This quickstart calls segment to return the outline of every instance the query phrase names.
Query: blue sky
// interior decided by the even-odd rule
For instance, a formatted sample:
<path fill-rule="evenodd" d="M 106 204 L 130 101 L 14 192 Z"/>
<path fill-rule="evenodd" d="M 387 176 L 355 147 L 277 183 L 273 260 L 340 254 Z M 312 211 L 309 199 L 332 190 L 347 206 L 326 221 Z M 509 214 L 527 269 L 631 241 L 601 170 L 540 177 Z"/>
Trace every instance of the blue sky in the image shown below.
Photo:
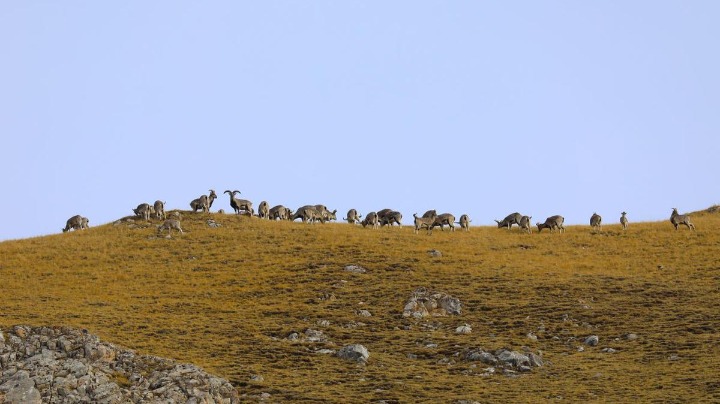
<path fill-rule="evenodd" d="M 139 203 L 165 199 L 168 209 L 189 209 L 188 202 L 209 190 L 239 189 L 244 198 L 292 207 L 321 203 L 343 214 L 352 207 L 363 213 L 389 207 L 402 212 L 408 225 L 413 215 L 429 209 L 471 216 L 474 225 L 488 225 L 514 211 L 533 216 L 534 222 L 559 213 L 571 224 L 586 224 L 594 211 L 604 216 L 604 223 L 616 223 L 624 210 L 632 222 L 666 220 L 674 206 L 684 213 L 716 205 L 720 117 L 719 2 L 713 1 L 525 1 L 513 2 L 345 1 L 203 2 L 179 1 L 69 2 L 27 1 L 0 5 L 0 125 L 4 154 L 0 160 L 3 218 L 0 240 L 58 233 L 69 217 L 80 213 L 97 226 L 130 214 Z M 230 209 L 227 195 L 221 195 L 214 208 Z"/>

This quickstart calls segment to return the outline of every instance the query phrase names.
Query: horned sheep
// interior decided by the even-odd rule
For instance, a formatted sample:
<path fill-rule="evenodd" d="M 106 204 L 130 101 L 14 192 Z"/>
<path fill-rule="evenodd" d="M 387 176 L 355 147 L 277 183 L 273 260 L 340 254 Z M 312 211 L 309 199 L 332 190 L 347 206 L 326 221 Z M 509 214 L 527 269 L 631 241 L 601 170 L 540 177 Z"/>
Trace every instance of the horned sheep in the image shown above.
<path fill-rule="evenodd" d="M 230 205 L 234 210 L 236 214 L 241 214 L 241 211 L 247 211 L 251 216 L 254 212 L 252 207 L 252 203 L 248 200 L 235 198 L 235 194 L 241 192 L 237 190 L 231 191 L 227 190 L 223 193 L 228 193 L 230 197 Z"/>
<path fill-rule="evenodd" d="M 203 212 L 210 212 L 210 209 L 214 200 L 218 197 L 213 189 L 209 190 L 210 194 L 208 195 L 202 195 L 198 198 L 191 201 L 190 206 L 194 213 L 200 210 Z"/>

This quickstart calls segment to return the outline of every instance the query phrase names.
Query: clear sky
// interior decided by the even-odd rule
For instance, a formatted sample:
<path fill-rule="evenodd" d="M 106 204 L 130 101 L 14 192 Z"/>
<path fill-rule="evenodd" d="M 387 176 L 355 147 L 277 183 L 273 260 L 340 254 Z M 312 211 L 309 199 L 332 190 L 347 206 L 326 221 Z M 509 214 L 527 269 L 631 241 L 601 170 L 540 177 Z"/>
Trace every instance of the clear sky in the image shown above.
<path fill-rule="evenodd" d="M 720 203 L 718 181 L 720 142 L 720 2 L 716 1 L 295 1 L 214 1 L 19 1 L 0 4 L 0 135 L 2 139 L 0 240 L 59 233 L 69 217 L 80 213 L 96 226 L 129 215 L 139 203 L 165 199 L 168 208 L 189 209 L 189 202 L 212 188 L 220 195 L 213 208 L 231 211 L 225 189 L 239 189 L 243 198 L 291 207 L 322 203 L 344 215 L 350 207 L 362 213 L 389 207 L 401 211 L 409 225 L 413 215 L 429 209 L 471 216 L 474 225 L 488 225 L 514 211 L 533 216 L 533 222 L 561 213 L 569 224 L 587 224 L 593 211 L 603 215 L 605 224 L 617 223 L 621 212 L 627 211 L 630 222 L 666 220 L 674 206 L 684 213 Z"/>

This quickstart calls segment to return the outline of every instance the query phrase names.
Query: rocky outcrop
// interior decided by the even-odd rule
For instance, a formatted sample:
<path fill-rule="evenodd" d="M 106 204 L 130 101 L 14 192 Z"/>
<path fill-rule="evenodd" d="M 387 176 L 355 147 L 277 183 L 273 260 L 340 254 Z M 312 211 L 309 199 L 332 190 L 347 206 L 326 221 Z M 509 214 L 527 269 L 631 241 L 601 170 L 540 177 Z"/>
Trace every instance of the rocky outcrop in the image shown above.
<path fill-rule="evenodd" d="M 404 307 L 403 316 L 408 317 L 420 318 L 430 316 L 445 316 L 449 314 L 456 315 L 461 314 L 461 303 L 459 299 L 443 292 L 434 291 L 421 287 L 414 291 Z"/>
<path fill-rule="evenodd" d="M 0 330 L 0 402 L 13 403 L 55 403 L 78 402 L 109 403 L 147 402 L 218 403 L 238 403 L 238 393 L 227 380 L 211 375 L 194 365 L 178 363 L 172 360 L 153 356 L 138 355 L 134 352 L 100 340 L 86 331 L 65 327 L 43 327 L 15 326 L 10 329 Z"/>

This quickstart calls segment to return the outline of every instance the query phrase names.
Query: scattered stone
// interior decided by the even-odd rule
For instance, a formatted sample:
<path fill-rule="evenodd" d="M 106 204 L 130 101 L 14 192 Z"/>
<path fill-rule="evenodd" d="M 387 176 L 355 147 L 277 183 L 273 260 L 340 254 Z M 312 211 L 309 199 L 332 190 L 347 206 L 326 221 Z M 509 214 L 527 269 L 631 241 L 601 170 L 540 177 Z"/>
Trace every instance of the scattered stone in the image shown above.
<path fill-rule="evenodd" d="M 481 351 L 472 351 L 465 356 L 466 360 L 475 361 L 479 361 L 486 364 L 492 365 L 496 365 L 498 362 L 497 358 L 491 353 L 480 350 Z"/>
<path fill-rule="evenodd" d="M 537 341 L 538 337 L 534 334 L 531 332 L 530 331 L 527 335 L 528 339 L 530 339 L 532 341 Z"/>
<path fill-rule="evenodd" d="M 327 339 L 322 331 L 315 330 L 311 329 L 307 329 L 304 333 L 304 341 L 311 342 L 325 342 Z"/>
<path fill-rule="evenodd" d="M 612 348 L 608 347 L 602 349 L 601 352 L 608 353 L 615 353 L 618 351 Z"/>
<path fill-rule="evenodd" d="M 316 351 L 316 353 L 323 354 L 328 354 L 333 355 L 337 352 L 335 350 L 329 349 L 320 349 Z"/>
<path fill-rule="evenodd" d="M 625 338 L 629 341 L 637 340 L 638 338 L 637 334 L 633 333 L 632 333 L 625 335 Z"/>
<path fill-rule="evenodd" d="M 264 381 L 264 377 L 260 375 L 251 375 L 250 378 L 251 381 L 254 382 L 262 382 Z"/>
<path fill-rule="evenodd" d="M 440 251 L 433 249 L 427 251 L 430 256 L 433 257 L 442 257 L 442 253 Z"/>
<path fill-rule="evenodd" d="M 596 335 L 590 335 L 592 336 L 588 336 L 584 341 L 584 344 L 590 346 L 597 346 L 599 342 L 599 337 Z"/>
<path fill-rule="evenodd" d="M 222 226 L 222 225 L 216 222 L 212 219 L 208 219 L 206 222 L 209 227 L 213 228 L 217 228 Z"/>
<path fill-rule="evenodd" d="M 680 360 L 680 357 L 676 354 L 672 354 L 674 355 L 670 355 L 668 358 L 669 361 L 676 361 Z"/>
<path fill-rule="evenodd" d="M 455 332 L 461 334 L 468 334 L 472 333 L 472 329 L 470 325 L 469 324 L 465 324 L 456 328 Z"/>
<path fill-rule="evenodd" d="M 365 317 L 372 317 L 372 315 L 368 310 L 362 309 L 364 310 L 360 310 L 356 313 L 360 316 Z"/>
<path fill-rule="evenodd" d="M 518 368 L 521 366 L 530 366 L 530 359 L 525 355 L 516 351 L 511 351 L 503 349 L 496 352 L 495 355 L 499 362 L 502 363 L 511 365 L 513 367 Z"/>
<path fill-rule="evenodd" d="M 329 327 L 330 325 L 330 321 L 322 319 L 323 320 L 317 320 L 316 323 L 318 326 L 323 327 Z"/>
<path fill-rule="evenodd" d="M 544 362 L 540 356 L 534 353 L 530 353 L 527 355 L 531 366 L 534 367 L 540 367 L 544 366 Z"/>
<path fill-rule="evenodd" d="M 366 269 L 360 266 L 356 265 L 348 265 L 343 269 L 346 271 L 354 273 L 366 273 L 367 271 Z"/>
<path fill-rule="evenodd" d="M 186 402 L 193 403 L 208 402 L 225 403 L 236 402 L 239 398 L 236 390 L 228 381 L 208 374 L 192 364 L 181 364 L 169 359 L 151 356 L 138 355 L 134 352 L 100 340 L 86 331 L 65 327 L 41 327 L 17 326 L 0 334 L 0 400 L 9 403 L 74 402 L 120 403 L 131 402 Z"/>
<path fill-rule="evenodd" d="M 343 359 L 357 362 L 362 363 L 368 362 L 369 354 L 367 348 L 362 345 L 358 344 L 353 344 L 345 346 L 338 351 L 337 356 Z"/>

